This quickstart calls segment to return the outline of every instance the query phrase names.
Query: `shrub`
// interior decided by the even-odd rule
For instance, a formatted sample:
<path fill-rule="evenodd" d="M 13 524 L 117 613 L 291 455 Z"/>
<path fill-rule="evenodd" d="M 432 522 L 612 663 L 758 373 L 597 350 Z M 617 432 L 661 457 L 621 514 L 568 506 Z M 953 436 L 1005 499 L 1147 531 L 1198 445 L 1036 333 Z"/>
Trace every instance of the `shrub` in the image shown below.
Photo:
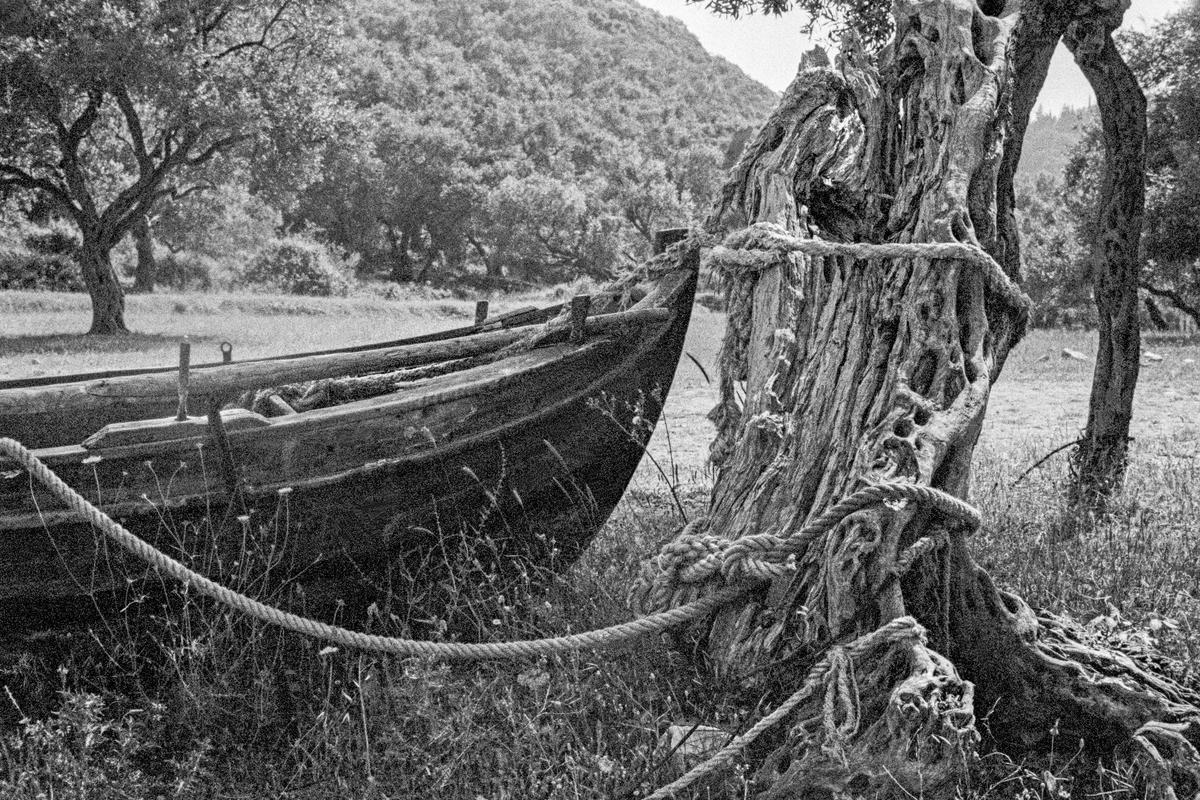
<path fill-rule="evenodd" d="M 263 248 L 242 273 L 238 282 L 247 286 L 268 286 L 288 294 L 312 296 L 344 296 L 350 288 L 349 265 L 339 254 L 334 253 L 325 245 L 305 237 L 293 235 L 274 241 Z"/>
<path fill-rule="evenodd" d="M 85 291 L 79 267 L 70 255 L 11 251 L 0 253 L 0 290 L 37 290 L 71 292 Z"/>
<path fill-rule="evenodd" d="M 24 245 L 33 253 L 48 255 L 73 256 L 81 244 L 78 233 L 73 226 L 66 222 L 58 220 L 54 220 L 45 226 L 34 228 L 24 236 Z"/>
<path fill-rule="evenodd" d="M 212 290 L 217 270 L 214 260 L 201 254 L 189 251 L 179 251 L 158 258 L 155 279 L 158 284 L 178 290 L 194 289 L 205 290 Z"/>

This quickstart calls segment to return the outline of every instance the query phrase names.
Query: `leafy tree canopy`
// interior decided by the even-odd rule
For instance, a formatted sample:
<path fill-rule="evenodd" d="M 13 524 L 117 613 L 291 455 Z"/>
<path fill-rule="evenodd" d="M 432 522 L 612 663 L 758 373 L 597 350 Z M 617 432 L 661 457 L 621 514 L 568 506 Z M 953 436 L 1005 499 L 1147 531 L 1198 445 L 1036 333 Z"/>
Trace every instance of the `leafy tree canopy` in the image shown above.
<path fill-rule="evenodd" d="M 854 32 L 866 43 L 879 44 L 886 40 L 892 32 L 891 4 L 877 0 L 688 0 L 689 4 L 704 2 L 705 7 L 715 12 L 736 17 L 744 13 L 762 13 L 780 15 L 792 9 L 803 11 L 810 19 L 810 28 L 817 23 L 823 23 L 836 32 Z"/>
<path fill-rule="evenodd" d="M 1141 284 L 1143 289 L 1200 322 L 1200 217 L 1195 213 L 1200 204 L 1200 1 L 1189 5 L 1147 32 L 1123 32 L 1117 41 L 1148 95 L 1147 196 L 1142 248 L 1145 260 Z M 1063 173 L 1067 188 L 1078 199 L 1072 205 L 1081 235 L 1086 241 L 1095 236 L 1094 208 L 1104 148 L 1097 128 L 1091 128 Z"/>
<path fill-rule="evenodd" d="M 249 161 L 262 184 L 279 190 L 301 181 L 315 163 L 302 157 L 327 128 L 335 112 L 325 93 L 331 73 L 324 67 L 336 10 L 329 0 L 23 0 L 5 5 L 0 17 L 0 189 L 40 192 L 77 223 L 83 236 L 82 267 L 94 305 L 93 332 L 118 332 L 124 329 L 122 295 L 109 261 L 109 250 L 158 199 L 183 191 L 189 175 L 234 152 L 254 156 Z"/>
<path fill-rule="evenodd" d="M 356 114 L 327 155 L 324 180 L 307 195 L 301 214 L 346 247 L 363 253 L 365 266 L 386 269 L 400 279 L 414 276 L 410 251 L 453 267 L 475 257 L 494 275 L 527 278 L 606 273 L 622 255 L 644 249 L 655 228 L 686 223 L 708 204 L 733 135 L 759 121 L 776 101 L 774 95 L 723 60 L 710 56 L 682 26 L 628 0 L 441 0 L 390 0 L 362 3 L 350 14 L 350 53 L 342 96 Z"/>

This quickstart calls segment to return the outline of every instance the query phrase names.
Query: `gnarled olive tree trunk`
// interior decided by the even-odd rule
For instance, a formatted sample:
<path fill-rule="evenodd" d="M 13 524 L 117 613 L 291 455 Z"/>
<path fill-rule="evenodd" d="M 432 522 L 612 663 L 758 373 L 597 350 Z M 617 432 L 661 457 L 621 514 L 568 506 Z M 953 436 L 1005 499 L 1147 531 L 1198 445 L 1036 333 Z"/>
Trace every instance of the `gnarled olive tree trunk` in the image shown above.
<path fill-rule="evenodd" d="M 712 416 L 719 429 L 711 453 L 719 468 L 707 526 L 728 536 L 770 533 L 786 537 L 865 484 L 904 481 L 968 497 L 972 457 L 993 382 L 1025 328 L 1028 303 L 1012 283 L 1020 257 L 1012 220 L 1011 180 L 1020 148 L 1007 137 L 1023 130 L 1052 48 L 1068 21 L 1043 14 L 1025 18 L 1015 4 L 992 3 L 991 16 L 970 0 L 897 0 L 895 40 L 873 61 L 848 43 L 834 68 L 809 70 L 798 76 L 735 170 L 708 230 L 730 234 L 709 262 L 726 277 L 730 319 L 721 360 L 722 401 Z M 1055 726 L 1065 742 L 1083 738 L 1099 754 L 1132 747 L 1160 788 L 1171 778 L 1187 787 L 1200 729 L 1195 695 L 1119 653 L 1085 641 L 1065 621 L 1037 616 L 1020 598 L 998 589 L 970 555 L 970 542 L 953 520 L 917 504 L 892 502 L 857 512 L 795 552 L 795 570 L 718 614 L 707 631 L 705 651 L 715 666 L 757 691 L 785 696 L 820 658 L 837 654 L 822 691 L 800 704 L 767 748 L 755 784 L 765 797 L 826 797 L 848 791 L 874 797 L 948 797 L 963 776 L 979 737 L 977 715 L 989 714 L 988 731 L 1000 745 L 1016 750 L 1041 746 Z M 796 242 L 811 238 L 859 243 L 955 243 L 974 248 L 979 257 L 946 257 L 947 249 L 900 256 L 879 248 L 858 256 L 805 256 Z M 926 634 L 899 637 L 867 654 L 835 648 L 906 616 L 914 617 Z"/>
<path fill-rule="evenodd" d="M 1086 428 L 1080 444 L 1071 458 L 1076 479 L 1071 494 L 1075 507 L 1103 514 L 1108 498 L 1120 484 L 1126 468 L 1132 402 L 1140 365 L 1140 338 L 1138 304 L 1140 268 L 1139 246 L 1143 223 L 1145 195 L 1146 99 L 1135 77 L 1111 38 L 1112 22 L 1101 19 L 1081 19 L 1070 26 L 1065 41 L 1096 94 L 1103 130 L 1105 165 L 1098 206 L 1097 233 L 1091 260 L 1099 340 Z"/>

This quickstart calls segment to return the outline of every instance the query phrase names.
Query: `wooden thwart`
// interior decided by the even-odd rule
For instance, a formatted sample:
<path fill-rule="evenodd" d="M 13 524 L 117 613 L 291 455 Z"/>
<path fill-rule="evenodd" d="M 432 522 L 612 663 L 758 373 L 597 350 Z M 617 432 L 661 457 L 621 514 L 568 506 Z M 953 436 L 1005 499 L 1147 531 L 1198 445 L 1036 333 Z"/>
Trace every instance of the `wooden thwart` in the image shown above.
<path fill-rule="evenodd" d="M 182 439 L 205 435 L 209 427 L 209 419 L 201 416 L 189 416 L 181 420 L 175 417 L 115 423 L 106 426 L 85 440 L 82 444 L 85 449 L 93 450 Z M 227 431 L 236 431 L 268 426 L 271 422 L 260 414 L 244 409 L 228 409 L 220 412 L 223 425 Z"/>

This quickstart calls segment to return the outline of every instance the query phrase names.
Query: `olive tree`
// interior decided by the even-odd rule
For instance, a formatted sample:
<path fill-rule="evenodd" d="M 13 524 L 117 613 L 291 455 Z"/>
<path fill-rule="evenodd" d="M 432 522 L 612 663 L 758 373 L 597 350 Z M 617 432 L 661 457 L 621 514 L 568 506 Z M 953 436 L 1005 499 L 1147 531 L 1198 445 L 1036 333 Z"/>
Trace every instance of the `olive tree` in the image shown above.
<path fill-rule="evenodd" d="M 718 471 L 708 514 L 655 560 L 668 584 L 708 573 L 677 569 L 676 554 L 709 552 L 721 539 L 733 541 L 723 558 L 776 558 L 769 579 L 712 617 L 702 633 L 708 663 L 758 695 L 782 697 L 814 675 L 819 689 L 793 698 L 794 709 L 760 752 L 754 783 L 764 797 L 951 797 L 959 789 L 984 726 L 994 744 L 1016 753 L 1082 740 L 1094 755 L 1128 757 L 1159 797 L 1195 796 L 1200 725 L 1196 694 L 1158 669 L 1090 637 L 1066 620 L 1032 610 L 1020 597 L 999 588 L 972 557 L 969 531 L 955 505 L 936 498 L 969 496 L 973 453 L 993 384 L 1025 330 L 1030 304 L 1019 290 L 1020 254 L 1012 185 L 1025 127 L 1057 41 L 1065 37 L 1099 95 L 1108 155 L 1096 254 L 1102 343 L 1081 470 L 1095 470 L 1080 490 L 1107 489 L 1124 464 L 1124 433 L 1137 362 L 1136 253 L 1142 190 L 1139 168 L 1145 115 L 1140 91 L 1110 40 L 1124 9 L 1116 2 L 897 0 L 888 41 L 872 56 L 848 38 L 834 66 L 801 72 L 736 166 L 707 228 L 725 240 L 708 258 L 726 281 L 730 319 L 721 357 L 721 398 L 712 455 Z M 908 499 L 859 505 L 843 516 L 845 499 L 881 483 L 909 486 Z M 883 27 L 874 4 L 841 9 L 870 16 L 859 28 Z M 837 525 L 811 527 L 839 508 Z"/>
<path fill-rule="evenodd" d="M 19 0 L 0 9 L 0 190 L 41 193 L 77 225 L 83 238 L 78 258 L 93 307 L 91 334 L 125 333 L 123 292 L 109 255 L 120 239 L 145 221 L 157 200 L 188 192 L 188 176 L 234 154 L 247 156 L 261 174 L 282 182 L 312 167 L 303 156 L 322 135 L 335 110 L 326 97 L 333 79 L 326 58 L 335 27 L 331 0 L 205 0 L 109 2 L 102 0 Z"/>

